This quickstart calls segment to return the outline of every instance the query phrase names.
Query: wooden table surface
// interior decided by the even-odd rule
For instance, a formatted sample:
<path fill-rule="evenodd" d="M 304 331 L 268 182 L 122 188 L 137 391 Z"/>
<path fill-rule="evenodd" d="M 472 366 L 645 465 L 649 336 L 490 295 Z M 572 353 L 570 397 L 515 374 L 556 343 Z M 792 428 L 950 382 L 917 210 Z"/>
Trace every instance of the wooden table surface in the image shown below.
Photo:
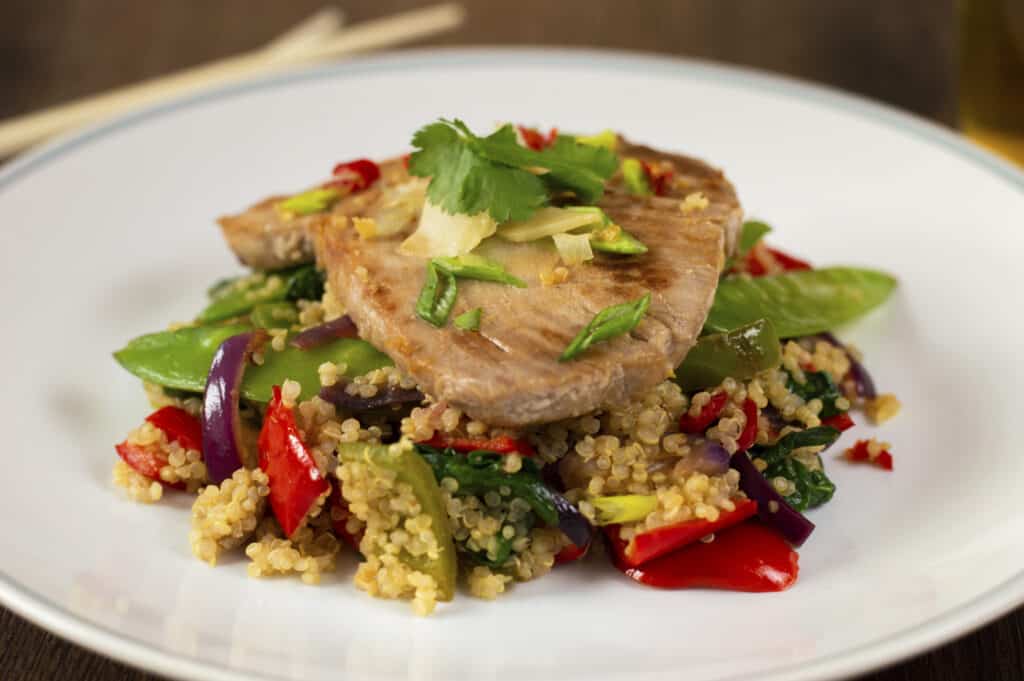
<path fill-rule="evenodd" d="M 470 18 L 463 29 L 426 44 L 526 44 L 604 46 L 700 57 L 780 72 L 860 93 L 949 125 L 955 124 L 955 16 L 953 0 L 716 0 L 518 0 L 514 3 L 466 0 Z M 323 5 L 321 0 L 15 0 L 0 5 L 0 117 L 21 114 L 68 99 L 256 47 Z M 1016 681 L 1024 676 L 1024 613 L 1022 609 L 962 639 L 923 656 L 865 677 L 873 681 Z M 68 643 L 0 608 L 0 679 L 7 681 L 139 681 L 158 677 L 123 666 Z M 423 4 L 424 0 L 347 0 L 342 4 L 351 23 Z"/>

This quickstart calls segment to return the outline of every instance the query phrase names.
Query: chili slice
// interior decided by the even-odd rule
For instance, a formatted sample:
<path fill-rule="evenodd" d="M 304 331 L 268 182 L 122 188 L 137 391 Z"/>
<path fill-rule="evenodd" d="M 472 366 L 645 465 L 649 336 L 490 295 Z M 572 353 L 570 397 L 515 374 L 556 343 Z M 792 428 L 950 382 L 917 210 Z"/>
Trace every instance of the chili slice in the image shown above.
<path fill-rule="evenodd" d="M 728 395 L 724 392 L 718 392 L 711 396 L 710 400 L 701 410 L 697 416 L 691 416 L 685 413 L 680 417 L 680 430 L 689 434 L 701 434 L 719 417 L 725 406 L 728 400 Z"/>
<path fill-rule="evenodd" d="M 751 399 L 747 398 L 743 404 L 743 411 L 746 418 L 746 422 L 737 441 L 737 451 L 746 451 L 755 443 L 758 430 L 758 426 L 759 410 L 756 404 Z"/>
<path fill-rule="evenodd" d="M 831 427 L 841 431 L 847 430 L 855 425 L 853 419 L 849 416 L 848 412 L 841 412 L 833 416 L 822 420 L 820 424 Z"/>
<path fill-rule="evenodd" d="M 449 435 L 440 432 L 436 432 L 431 438 L 422 443 L 438 449 L 450 448 L 458 452 L 486 451 L 501 454 L 507 454 L 516 453 L 522 456 L 532 457 L 536 455 L 534 448 L 528 441 L 507 436 L 499 436 L 491 438 L 473 437 L 461 437 Z"/>

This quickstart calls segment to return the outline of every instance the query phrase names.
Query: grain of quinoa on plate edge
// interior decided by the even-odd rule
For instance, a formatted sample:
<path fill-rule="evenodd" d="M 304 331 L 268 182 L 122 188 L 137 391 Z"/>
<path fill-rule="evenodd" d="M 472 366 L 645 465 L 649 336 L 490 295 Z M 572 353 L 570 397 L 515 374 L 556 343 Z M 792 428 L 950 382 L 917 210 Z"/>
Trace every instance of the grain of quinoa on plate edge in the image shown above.
<path fill-rule="evenodd" d="M 188 543 L 197 558 L 213 566 L 229 551 L 245 554 L 249 577 L 296 576 L 311 586 L 338 569 L 343 551 L 358 557 L 351 581 L 373 597 L 407 600 L 424 616 L 461 591 L 487 601 L 593 553 L 636 581 L 656 587 L 779 591 L 797 580 L 799 548 L 815 528 L 805 514 L 832 499 L 836 491 L 822 457 L 861 412 L 876 424 L 894 417 L 901 407 L 894 394 L 878 393 L 859 352 L 829 333 L 883 303 L 896 284 L 885 272 L 848 267 L 818 267 L 766 244 L 767 224 L 745 220 L 734 189 L 721 171 L 692 158 L 636 144 L 610 130 L 584 136 L 508 125 L 482 136 L 458 120 L 441 119 L 415 131 L 412 155 L 381 161 L 354 159 L 339 163 L 310 187 L 218 219 L 226 244 L 251 271 L 213 283 L 194 321 L 132 339 L 114 357 L 140 380 L 154 410 L 116 446 L 113 482 L 135 501 L 156 502 L 170 494 L 194 494 Z M 842 458 L 892 469 L 891 446 L 871 438 L 849 447 Z"/>

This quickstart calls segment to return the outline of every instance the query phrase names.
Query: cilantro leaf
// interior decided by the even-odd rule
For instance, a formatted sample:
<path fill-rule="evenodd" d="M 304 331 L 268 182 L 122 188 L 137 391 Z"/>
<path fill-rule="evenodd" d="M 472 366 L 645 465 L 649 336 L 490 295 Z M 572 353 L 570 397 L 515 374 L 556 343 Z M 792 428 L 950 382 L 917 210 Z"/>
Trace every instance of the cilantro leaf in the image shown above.
<path fill-rule="evenodd" d="M 442 120 L 419 129 L 413 139 L 413 145 L 419 149 L 410 156 L 409 170 L 412 175 L 432 177 L 428 190 L 428 198 L 447 212 L 473 215 L 485 210 L 498 222 L 527 219 L 538 208 L 547 204 L 551 192 L 570 191 L 585 203 L 594 203 L 602 196 L 605 182 L 617 169 L 618 159 L 610 149 L 578 143 L 572 136 L 559 136 L 551 146 L 541 151 L 535 151 L 519 145 L 514 128 L 507 124 L 485 138 L 477 136 L 460 120 Z M 542 170 L 539 175 L 530 170 Z"/>
<path fill-rule="evenodd" d="M 492 161 L 476 152 L 471 145 L 472 137 L 464 137 L 454 125 L 462 125 L 458 120 L 454 123 L 443 121 L 425 126 L 415 134 L 412 144 L 420 149 L 410 156 L 409 170 L 412 175 L 431 178 L 427 193 L 429 200 L 450 214 L 474 215 L 486 210 L 496 222 L 527 219 L 535 210 L 548 202 L 548 190 L 538 176 L 524 170 Z"/>

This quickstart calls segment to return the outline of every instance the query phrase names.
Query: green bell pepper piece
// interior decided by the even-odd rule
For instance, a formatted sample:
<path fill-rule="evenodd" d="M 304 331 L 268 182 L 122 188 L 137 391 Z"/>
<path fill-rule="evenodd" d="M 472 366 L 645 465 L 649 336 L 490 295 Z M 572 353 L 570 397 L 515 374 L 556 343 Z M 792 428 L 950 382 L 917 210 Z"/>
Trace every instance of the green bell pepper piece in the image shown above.
<path fill-rule="evenodd" d="M 197 393 L 204 390 L 211 362 L 218 347 L 228 337 L 253 330 L 248 324 L 189 327 L 145 335 L 132 340 L 122 349 L 114 353 L 114 357 L 126 370 L 144 380 L 164 387 Z M 308 399 L 318 393 L 320 385 L 318 367 L 325 362 L 343 363 L 347 365 L 346 375 L 352 377 L 364 374 L 374 369 L 391 365 L 391 360 L 371 345 L 359 339 L 340 339 L 306 351 L 289 346 L 282 351 L 274 351 L 268 347 L 264 354 L 264 364 L 247 366 L 241 386 L 241 397 L 252 401 L 265 403 L 271 399 L 273 385 L 279 385 L 286 379 L 300 381 L 302 388 L 301 399 Z"/>
<path fill-rule="evenodd" d="M 250 314 L 250 321 L 255 328 L 274 329 L 289 328 L 293 325 L 298 323 L 299 319 L 298 310 L 292 303 L 282 302 L 278 303 L 266 303 L 255 306 Z"/>
<path fill-rule="evenodd" d="M 596 239 L 592 235 L 591 246 L 593 250 L 603 252 L 624 255 L 636 255 L 646 253 L 649 248 L 633 235 L 620 227 L 616 238 L 609 240 Z M 600 217 L 600 226 L 593 226 L 588 229 L 592 234 L 598 232 L 613 223 L 603 210 L 595 206 L 571 206 L 566 209 L 575 212 L 595 214 Z"/>
<path fill-rule="evenodd" d="M 675 380 L 686 393 L 719 385 L 727 376 L 740 380 L 747 380 L 759 372 L 778 366 L 781 360 L 780 342 L 770 322 L 762 319 L 729 332 L 709 335 L 701 337 L 687 355 L 675 373 Z"/>
<path fill-rule="evenodd" d="M 443 498 L 432 468 L 412 446 L 404 447 L 400 444 L 388 445 L 355 442 L 339 444 L 337 452 L 342 461 L 364 461 L 375 467 L 394 473 L 398 482 L 408 484 L 419 502 L 423 512 L 429 516 L 439 548 L 439 555 L 435 560 L 425 556 L 412 556 L 404 552 L 400 554 L 402 560 L 415 569 L 433 576 L 437 582 L 439 599 L 445 601 L 452 600 L 454 593 L 457 570 L 456 552 L 447 512 L 444 506 Z"/>
<path fill-rule="evenodd" d="M 786 272 L 781 274 L 754 278 L 744 277 L 726 277 L 719 283 L 713 304 L 705 324 L 705 329 L 712 332 L 725 332 L 762 319 L 770 320 L 780 338 L 791 338 L 824 332 L 860 317 L 885 301 L 897 285 L 896 279 L 888 274 L 874 270 L 846 267 L 834 267 L 811 270 Z"/>

